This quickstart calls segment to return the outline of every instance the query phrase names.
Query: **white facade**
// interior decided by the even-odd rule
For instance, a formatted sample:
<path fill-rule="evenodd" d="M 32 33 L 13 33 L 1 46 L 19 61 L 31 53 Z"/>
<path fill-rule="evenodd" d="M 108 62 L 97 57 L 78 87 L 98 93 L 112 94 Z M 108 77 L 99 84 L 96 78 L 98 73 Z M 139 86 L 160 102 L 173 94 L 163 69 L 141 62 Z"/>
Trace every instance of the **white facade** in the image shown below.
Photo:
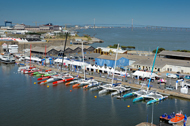
<path fill-rule="evenodd" d="M 175 72 L 188 73 L 190 73 L 190 67 L 179 66 L 169 65 L 165 65 L 162 69 L 162 71 L 166 71 Z"/>
<path fill-rule="evenodd" d="M 10 53 L 18 53 L 18 45 L 10 45 L 8 46 L 9 52 Z"/>
<path fill-rule="evenodd" d="M 24 30 L 25 29 L 25 25 L 23 24 L 16 24 L 14 27 L 14 29 L 20 30 Z"/>

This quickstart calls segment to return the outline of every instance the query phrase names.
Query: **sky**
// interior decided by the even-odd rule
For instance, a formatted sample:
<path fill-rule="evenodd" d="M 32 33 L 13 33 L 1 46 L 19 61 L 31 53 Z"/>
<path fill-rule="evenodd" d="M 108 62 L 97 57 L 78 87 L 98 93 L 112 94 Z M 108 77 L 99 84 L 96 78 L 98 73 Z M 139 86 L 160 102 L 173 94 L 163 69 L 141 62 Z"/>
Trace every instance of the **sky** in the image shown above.
<path fill-rule="evenodd" d="M 161 26 L 184 27 L 190 27 L 190 18 L 189 14 L 190 10 L 190 0 L 11 0 L 7 1 L 3 0 L 0 3 L 1 7 L 0 8 L 0 25 L 4 25 L 4 20 L 8 20 L 14 23 L 22 23 L 30 25 L 36 25 L 32 22 L 39 22 L 39 24 L 53 23 L 55 25 L 62 25 L 66 24 L 71 25 L 84 25 L 93 24 L 95 19 L 95 24 L 131 24 L 133 19 L 134 26 L 137 25 L 146 25 Z"/>

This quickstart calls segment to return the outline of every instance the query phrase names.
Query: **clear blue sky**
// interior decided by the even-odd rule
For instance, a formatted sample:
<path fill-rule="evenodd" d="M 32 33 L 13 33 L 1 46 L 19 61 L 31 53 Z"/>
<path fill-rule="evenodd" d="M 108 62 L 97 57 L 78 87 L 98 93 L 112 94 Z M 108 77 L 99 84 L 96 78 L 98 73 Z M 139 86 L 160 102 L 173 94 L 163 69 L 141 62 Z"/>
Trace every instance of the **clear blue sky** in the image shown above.
<path fill-rule="evenodd" d="M 134 24 L 150 25 L 167 26 L 173 26 L 190 27 L 190 0 L 29 0 L 11 0 L 7 1 L 3 0 L 0 3 L 1 4 L 0 11 L 0 25 L 4 24 L 4 20 L 10 20 L 14 23 L 23 23 L 32 25 L 36 25 L 31 22 L 37 21 L 43 24 L 50 22 L 54 24 L 60 24 L 58 25 L 69 24 L 93 24 L 95 18 L 97 24 L 131 24 L 131 19 L 134 18 Z"/>

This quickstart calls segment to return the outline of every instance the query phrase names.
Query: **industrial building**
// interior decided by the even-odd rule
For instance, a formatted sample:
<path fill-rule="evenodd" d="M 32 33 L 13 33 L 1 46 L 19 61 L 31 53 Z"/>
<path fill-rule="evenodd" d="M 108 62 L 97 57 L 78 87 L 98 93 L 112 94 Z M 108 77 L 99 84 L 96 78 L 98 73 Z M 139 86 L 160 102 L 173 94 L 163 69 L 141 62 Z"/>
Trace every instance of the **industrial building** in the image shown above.
<path fill-rule="evenodd" d="M 64 46 L 51 46 L 47 48 L 46 49 L 46 55 L 53 56 L 58 56 L 61 51 L 62 53 L 62 51 L 64 48 Z M 73 46 L 67 46 L 64 53 L 67 54 L 81 54 L 82 50 L 81 46 L 77 46 L 71 45 Z M 31 53 L 34 55 L 41 55 L 45 54 L 45 47 L 34 47 L 33 49 L 32 47 Z M 89 54 L 93 52 L 95 48 L 91 46 L 85 46 L 84 44 L 84 50 L 83 48 L 84 54 Z"/>
<path fill-rule="evenodd" d="M 101 66 L 103 66 L 114 67 L 115 63 L 115 55 L 110 56 L 104 55 L 100 55 L 99 57 L 95 58 L 95 64 Z M 129 59 L 126 58 L 121 55 L 118 55 L 116 61 L 116 67 L 122 67 L 129 66 Z"/>
<path fill-rule="evenodd" d="M 162 56 L 166 58 L 175 59 L 187 60 L 190 60 L 190 53 L 189 52 L 185 52 L 171 51 L 165 51 L 165 50 L 161 52 L 157 55 Z"/>
<path fill-rule="evenodd" d="M 157 56 L 155 63 L 154 70 L 152 71 L 163 72 L 165 71 L 170 72 L 177 72 L 186 73 L 190 73 L 190 64 L 188 60 L 171 59 L 163 57 L 161 57 Z M 132 60 L 135 62 L 133 63 L 129 66 L 129 67 L 142 70 L 146 70 L 151 71 L 152 67 L 152 63 L 153 63 L 154 56 L 147 56 L 131 55 L 127 55 L 126 58 L 130 59 L 128 60 Z"/>
<path fill-rule="evenodd" d="M 32 31 L 39 31 L 39 29 L 40 31 L 39 26 L 35 26 L 25 25 L 25 30 Z"/>
<path fill-rule="evenodd" d="M 118 67 L 122 67 L 126 69 L 127 68 L 136 70 L 135 69 L 150 71 L 151 71 L 154 58 L 154 56 L 137 55 L 119 54 L 118 55 L 116 66 Z M 156 72 L 180 72 L 185 74 L 186 73 L 190 73 L 190 61 L 188 60 L 184 60 L 174 59 L 163 57 L 159 57 L 159 54 L 156 59 L 154 69 L 153 71 Z M 95 59 L 95 64 L 102 66 L 107 66 L 114 67 L 115 55 L 101 55 Z M 186 54 L 182 56 L 185 57 Z"/>
<path fill-rule="evenodd" d="M 23 24 L 16 24 L 14 27 L 15 30 L 25 30 L 25 25 Z"/>

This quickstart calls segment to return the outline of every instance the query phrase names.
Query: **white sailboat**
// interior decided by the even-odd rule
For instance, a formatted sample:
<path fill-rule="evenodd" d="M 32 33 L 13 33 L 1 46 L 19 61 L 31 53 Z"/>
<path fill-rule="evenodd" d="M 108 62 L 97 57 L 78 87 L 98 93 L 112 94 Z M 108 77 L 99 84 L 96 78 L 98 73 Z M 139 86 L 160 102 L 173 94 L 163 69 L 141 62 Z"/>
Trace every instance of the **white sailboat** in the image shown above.
<path fill-rule="evenodd" d="M 117 57 L 118 53 L 119 44 L 118 44 L 116 52 L 115 61 L 114 68 L 112 72 L 113 74 L 112 79 L 112 83 L 111 84 L 107 84 L 99 86 L 98 88 L 103 90 L 99 91 L 99 94 L 101 94 L 109 92 L 115 92 L 111 94 L 112 96 L 117 94 L 122 93 L 125 91 L 130 90 L 130 87 L 125 87 L 121 85 L 117 84 L 115 84 L 113 83 L 115 70 Z"/>
<path fill-rule="evenodd" d="M 147 105 L 148 105 L 162 100 L 166 98 L 167 98 L 167 96 L 163 96 L 160 94 L 159 94 L 154 90 L 149 90 L 150 82 L 153 71 L 156 58 L 158 49 L 158 46 L 156 52 L 154 59 L 152 69 L 151 74 L 148 85 L 147 90 L 145 90 L 141 88 L 141 90 L 134 92 L 129 93 L 122 96 L 121 98 L 125 98 L 133 96 L 137 96 L 134 100 L 133 98 L 133 102 L 142 101 L 140 100 L 147 99 L 153 99 L 149 101 L 148 100 Z"/>

